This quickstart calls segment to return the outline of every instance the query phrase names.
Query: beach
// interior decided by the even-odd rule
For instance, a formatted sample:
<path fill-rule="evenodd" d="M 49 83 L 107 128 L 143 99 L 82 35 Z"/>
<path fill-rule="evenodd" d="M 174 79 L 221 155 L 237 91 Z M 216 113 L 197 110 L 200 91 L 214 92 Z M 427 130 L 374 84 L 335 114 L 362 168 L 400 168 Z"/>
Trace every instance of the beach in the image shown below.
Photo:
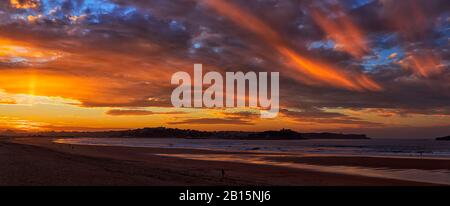
<path fill-rule="evenodd" d="M 5 138 L 0 141 L 0 159 L 2 163 L 0 170 L 0 185 L 127 185 L 170 186 L 201 186 L 205 185 L 258 186 L 274 185 L 291 186 L 401 186 L 424 185 L 437 185 L 430 183 L 400 180 L 389 178 L 371 177 L 360 175 L 352 175 L 329 172 L 320 172 L 306 169 L 228 161 L 199 160 L 194 158 L 179 158 L 185 156 L 238 156 L 252 155 L 252 152 L 233 152 L 191 149 L 144 148 L 109 146 L 75 145 L 54 143 L 52 138 Z M 325 166 L 334 164 L 360 166 L 388 166 L 426 170 L 441 169 L 450 169 L 450 161 L 445 159 L 411 159 L 404 163 L 402 159 L 378 157 L 299 157 L 294 159 L 283 159 L 287 162 L 294 161 L 308 162 L 308 164 Z"/>

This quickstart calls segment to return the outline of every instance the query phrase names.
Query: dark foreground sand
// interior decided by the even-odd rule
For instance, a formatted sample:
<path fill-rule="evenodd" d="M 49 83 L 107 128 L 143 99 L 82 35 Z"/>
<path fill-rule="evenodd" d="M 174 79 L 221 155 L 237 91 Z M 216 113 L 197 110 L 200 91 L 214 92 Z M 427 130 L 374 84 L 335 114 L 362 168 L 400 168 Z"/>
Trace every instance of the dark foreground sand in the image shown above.
<path fill-rule="evenodd" d="M 50 138 L 17 138 L 15 139 L 0 139 L 0 185 L 146 185 L 165 186 L 178 185 L 182 186 L 207 185 L 310 185 L 318 186 L 329 185 L 381 185 L 385 186 L 398 185 L 427 185 L 429 184 L 389 179 L 318 172 L 274 166 L 227 162 L 192 160 L 159 156 L 155 154 L 232 154 L 226 152 L 180 149 L 138 148 L 99 146 L 71 145 L 52 143 Z M 288 160 L 321 165 L 332 165 L 337 164 L 346 165 L 371 166 L 371 164 L 387 166 L 391 165 L 403 168 L 413 167 L 417 169 L 448 169 L 450 160 L 426 160 L 414 159 L 407 163 L 399 164 L 404 161 L 393 158 L 382 158 L 346 157 L 342 159 L 330 159 L 326 157 L 305 157 Z M 221 169 L 225 169 L 225 177 L 222 177 Z"/>

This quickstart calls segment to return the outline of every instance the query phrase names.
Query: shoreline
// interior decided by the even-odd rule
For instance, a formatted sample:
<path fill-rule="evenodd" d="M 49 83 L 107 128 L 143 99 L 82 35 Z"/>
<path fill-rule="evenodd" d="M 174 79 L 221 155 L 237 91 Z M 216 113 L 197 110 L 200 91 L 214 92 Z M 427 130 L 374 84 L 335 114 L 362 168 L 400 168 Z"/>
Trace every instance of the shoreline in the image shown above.
<path fill-rule="evenodd" d="M 1 159 L 10 156 L 8 167 L 0 170 L 0 176 L 4 176 L 0 181 L 0 185 L 166 185 L 190 186 L 199 185 L 266 185 L 295 186 L 324 186 L 328 185 L 343 186 L 414 186 L 436 185 L 427 183 L 394 179 L 322 172 L 268 165 L 261 165 L 236 162 L 196 160 L 159 155 L 159 154 L 188 155 L 218 155 L 259 154 L 250 152 L 233 152 L 187 149 L 137 148 L 110 146 L 71 145 L 53 143 L 51 138 L 15 138 L 0 140 Z M 327 165 L 331 159 L 316 158 L 302 159 L 307 157 L 298 157 L 303 161 L 309 160 L 308 164 Z M 425 159 L 409 163 L 425 169 L 436 169 L 429 166 L 434 164 Z M 346 164 L 364 165 L 366 159 L 349 159 Z M 33 167 L 39 168 L 33 173 L 14 173 L 10 171 L 26 170 Z M 397 164 L 391 161 L 386 162 L 386 158 L 379 158 L 375 160 L 387 164 Z M 450 161 L 442 160 L 442 169 L 449 169 L 444 165 L 450 165 Z M 225 169 L 226 177 L 221 177 L 221 169 Z M 98 177 L 102 177 L 88 182 L 86 178 Z M 343 161 L 334 159 L 330 162 Z M 295 161 L 290 159 L 283 160 Z"/>

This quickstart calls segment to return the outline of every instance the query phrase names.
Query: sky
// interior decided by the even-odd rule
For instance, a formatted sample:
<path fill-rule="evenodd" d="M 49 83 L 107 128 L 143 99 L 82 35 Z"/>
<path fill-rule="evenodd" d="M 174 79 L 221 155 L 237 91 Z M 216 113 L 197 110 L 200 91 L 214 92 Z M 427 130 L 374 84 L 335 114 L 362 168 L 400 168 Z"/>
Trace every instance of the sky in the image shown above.
<path fill-rule="evenodd" d="M 450 8 L 447 0 L 186 0 L 151 0 L 147 1 L 129 0 L 5 0 L 0 2 L 0 130 L 41 131 L 90 131 L 164 126 L 165 127 L 207 130 L 235 130 L 256 131 L 288 128 L 302 132 L 327 132 L 364 133 L 377 138 L 431 138 L 450 135 L 450 70 L 449 66 Z M 233 72 L 280 72 L 280 113 L 276 119 L 261 119 L 258 108 L 173 108 L 169 98 L 175 86 L 170 83 L 172 74 L 179 71 L 192 72 L 194 63 L 202 63 L 204 71 Z"/>

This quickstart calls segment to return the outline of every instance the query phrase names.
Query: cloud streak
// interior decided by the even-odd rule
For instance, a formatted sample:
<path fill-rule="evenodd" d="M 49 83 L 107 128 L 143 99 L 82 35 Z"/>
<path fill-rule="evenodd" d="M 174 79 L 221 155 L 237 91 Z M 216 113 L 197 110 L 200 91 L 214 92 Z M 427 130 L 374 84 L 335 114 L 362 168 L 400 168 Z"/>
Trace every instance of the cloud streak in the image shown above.
<path fill-rule="evenodd" d="M 281 38 L 277 32 L 272 29 L 266 24 L 248 12 L 241 9 L 237 6 L 222 0 L 211 0 L 202 2 L 212 8 L 222 15 L 226 16 L 232 21 L 243 28 L 247 29 L 259 36 L 275 49 L 279 54 L 287 59 L 289 66 L 301 73 L 296 75 L 304 75 L 315 80 L 320 81 L 332 86 L 354 90 L 366 90 L 377 91 L 381 90 L 381 86 L 363 74 L 353 75 L 355 74 L 348 74 L 339 69 L 334 68 L 324 63 L 319 63 L 311 59 L 306 58 L 296 52 L 287 45 L 285 41 Z M 347 26 L 352 29 L 354 27 Z"/>
<path fill-rule="evenodd" d="M 128 110 L 122 109 L 113 109 L 107 111 L 106 114 L 114 116 L 131 116 L 150 115 L 170 115 L 183 114 L 187 114 L 184 112 L 177 111 L 165 112 L 155 112 L 147 110 L 131 109 L 126 109 Z"/>
<path fill-rule="evenodd" d="M 448 42 L 450 25 L 447 0 L 426 1 L 414 0 L 397 1 L 393 0 L 306 1 L 184 0 L 163 1 L 111 0 L 65 1 L 21 1 L 0 1 L 0 113 L 11 119 L 27 120 L 14 122 L 20 127 L 30 124 L 32 128 L 49 128 L 53 125 L 57 128 L 125 128 L 166 125 L 178 122 L 177 127 L 205 129 L 226 129 L 230 126 L 244 130 L 279 129 L 285 127 L 301 130 L 314 130 L 354 128 L 371 128 L 404 130 L 408 126 L 421 128 L 440 125 L 449 120 L 450 84 L 450 50 Z M 174 87 L 170 82 L 171 74 L 180 71 L 192 72 L 193 63 L 202 63 L 205 71 L 217 71 L 221 73 L 231 71 L 280 72 L 280 107 L 287 111 L 275 121 L 261 121 L 249 111 L 231 112 L 220 109 L 189 111 L 184 114 L 154 114 L 171 108 L 170 95 Z M 43 115 L 38 111 L 58 111 L 58 114 Z"/>

